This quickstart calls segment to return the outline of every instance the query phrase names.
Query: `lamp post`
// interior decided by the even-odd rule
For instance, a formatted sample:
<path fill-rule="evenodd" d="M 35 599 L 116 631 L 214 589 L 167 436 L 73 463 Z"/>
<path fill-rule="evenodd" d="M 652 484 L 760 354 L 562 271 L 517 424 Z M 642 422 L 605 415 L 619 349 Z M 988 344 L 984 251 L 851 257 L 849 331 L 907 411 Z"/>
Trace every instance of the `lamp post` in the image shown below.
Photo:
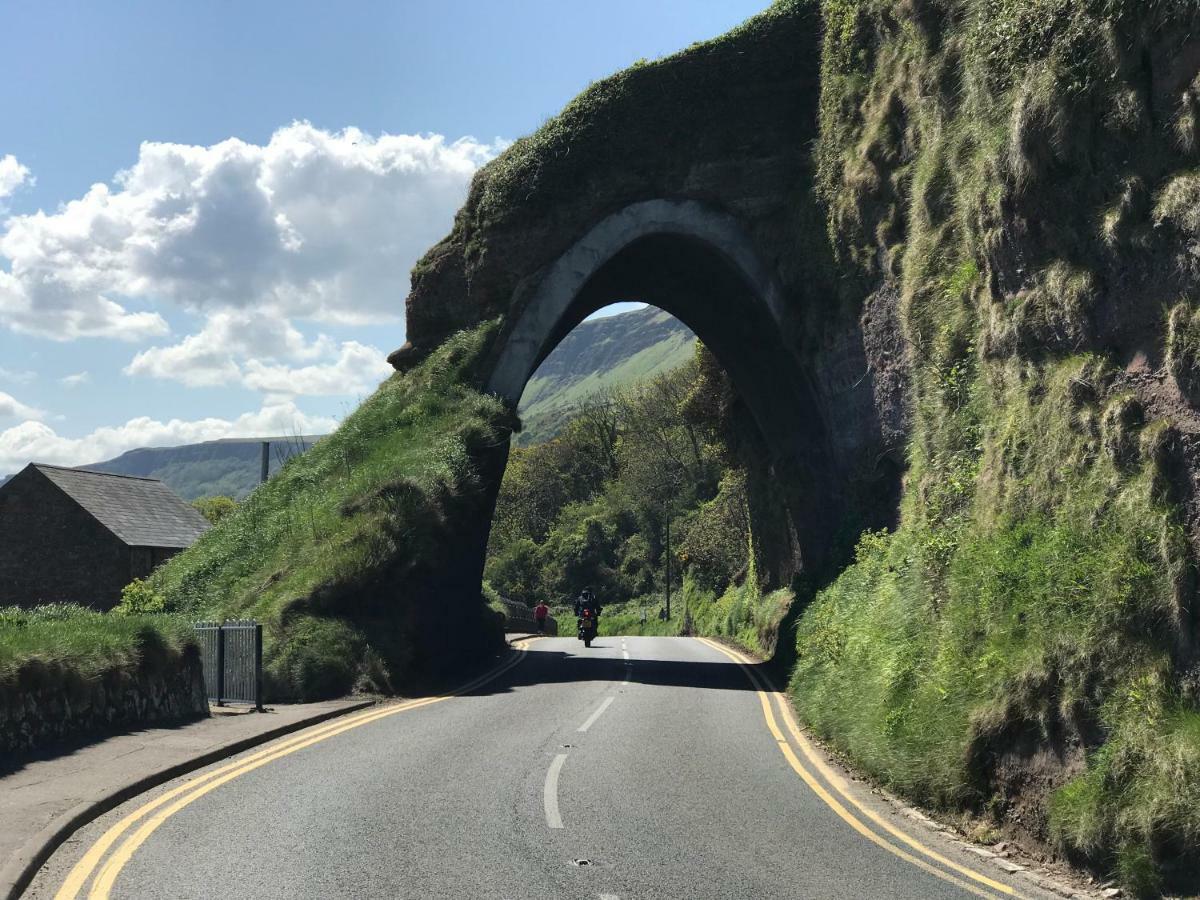
<path fill-rule="evenodd" d="M 668 621 L 670 620 L 671 588 L 671 561 L 670 538 L 670 513 L 668 512 L 666 518 L 665 532 L 666 536 L 665 541 L 665 562 L 666 568 L 665 589 L 666 599 L 665 603 L 666 617 Z"/>
<path fill-rule="evenodd" d="M 670 529 L 671 519 L 678 502 L 678 494 L 681 489 L 679 472 L 671 472 L 668 477 L 672 492 L 670 498 L 662 502 L 661 508 L 665 527 L 665 592 L 666 596 L 665 607 L 666 619 L 670 620 L 671 610 L 671 540 Z"/>

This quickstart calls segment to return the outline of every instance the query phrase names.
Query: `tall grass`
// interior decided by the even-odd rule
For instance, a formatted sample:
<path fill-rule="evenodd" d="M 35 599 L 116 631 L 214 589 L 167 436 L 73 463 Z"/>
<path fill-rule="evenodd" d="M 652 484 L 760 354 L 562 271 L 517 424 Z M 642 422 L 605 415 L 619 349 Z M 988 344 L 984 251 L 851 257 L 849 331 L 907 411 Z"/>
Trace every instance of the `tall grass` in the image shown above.
<path fill-rule="evenodd" d="M 817 179 L 838 257 L 867 284 L 896 283 L 901 321 L 912 352 L 910 460 L 899 530 L 863 536 L 855 563 L 815 599 L 800 621 L 792 690 L 804 719 L 878 778 L 919 800 L 994 814 L 999 822 L 1020 808 L 1020 826 L 1148 895 L 1179 876 L 1200 853 L 1196 766 L 1195 622 L 1190 608 L 1195 566 L 1181 524 L 1178 436 L 1168 421 L 1151 421 L 1112 346 L 1137 329 L 1143 347 L 1160 340 L 1167 371 L 1189 392 L 1195 354 L 1191 304 L 1181 301 L 1153 334 L 1157 303 L 1174 303 L 1194 269 L 1180 256 L 1165 265 L 1195 234 L 1187 208 L 1198 118 L 1192 93 L 1161 115 L 1144 94 L 1140 74 L 1192 51 L 1200 7 L 1194 0 L 935 0 L 822 0 L 824 35 Z"/>
<path fill-rule="evenodd" d="M 1178 801 L 1200 794 L 1200 772 L 1188 762 L 1200 755 L 1199 710 L 1171 672 L 1183 611 L 1180 591 L 1187 555 L 1183 533 L 1160 489 L 1163 478 L 1151 453 L 1130 468 L 1120 447 L 1139 438 L 1104 432 L 1099 404 L 1080 399 L 1079 384 L 1092 363 L 1069 360 L 1052 369 L 1034 396 L 1000 380 L 1000 389 L 986 398 L 981 469 L 969 511 L 941 524 L 922 515 L 915 498 L 908 499 L 899 531 L 864 535 L 854 564 L 817 598 L 800 621 L 792 692 L 803 719 L 885 784 L 924 803 L 1005 813 L 996 767 L 1001 755 L 1029 741 L 1063 757 L 1063 773 L 1086 767 L 1085 775 L 1064 784 L 1048 805 L 1046 821 L 1025 823 L 1099 865 L 1119 871 L 1130 886 L 1149 891 L 1172 858 L 1165 847 L 1200 847 L 1200 806 Z M 1086 760 L 1082 749 L 1106 737 L 1102 750 Z M 1153 442 L 1154 429 L 1145 429 L 1141 443 Z"/>
<path fill-rule="evenodd" d="M 71 604 L 49 604 L 28 609 L 0 608 L 0 685 L 12 687 L 30 674 L 30 664 L 36 664 L 39 671 L 70 670 L 78 679 L 91 680 L 113 670 L 135 672 L 144 669 L 159 671 L 168 664 L 168 660 L 194 641 L 189 623 L 180 618 L 167 616 L 128 616 L 104 614 Z"/>

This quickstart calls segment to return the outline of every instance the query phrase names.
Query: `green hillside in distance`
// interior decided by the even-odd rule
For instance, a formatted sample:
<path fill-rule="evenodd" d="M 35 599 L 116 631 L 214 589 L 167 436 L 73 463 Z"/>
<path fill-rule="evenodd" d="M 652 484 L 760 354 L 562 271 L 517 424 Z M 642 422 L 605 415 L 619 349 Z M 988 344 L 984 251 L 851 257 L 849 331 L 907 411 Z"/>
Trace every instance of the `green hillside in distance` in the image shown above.
<path fill-rule="evenodd" d="M 694 352 L 696 337 L 686 325 L 662 310 L 648 306 L 632 311 L 585 321 L 572 331 L 533 374 L 521 398 L 519 412 L 525 428 L 516 437 L 517 446 L 528 446 L 554 438 L 583 401 L 604 390 L 631 385 L 683 365 Z M 183 499 L 223 495 L 243 499 L 259 483 L 261 440 L 271 440 L 271 474 L 293 455 L 312 446 L 319 436 L 226 439 L 172 447 L 134 449 L 110 460 L 81 467 L 99 471 L 161 479 Z"/>
<path fill-rule="evenodd" d="M 259 483 L 261 460 L 261 441 L 270 440 L 270 471 L 272 475 L 290 457 L 309 448 L 318 438 L 314 436 L 298 436 L 216 440 L 202 443 L 162 448 L 141 448 L 129 451 L 111 460 L 82 467 L 89 469 L 117 474 L 159 478 L 184 499 L 191 500 L 199 497 L 224 495 L 242 499 Z"/>
<path fill-rule="evenodd" d="M 677 367 L 687 361 L 694 351 L 696 336 L 687 326 L 669 314 L 655 307 L 646 307 L 628 312 L 585 321 L 570 332 L 541 365 L 527 384 L 518 407 L 524 430 L 515 439 L 516 446 L 529 446 L 555 437 L 580 403 L 602 391 L 632 384 Z"/>

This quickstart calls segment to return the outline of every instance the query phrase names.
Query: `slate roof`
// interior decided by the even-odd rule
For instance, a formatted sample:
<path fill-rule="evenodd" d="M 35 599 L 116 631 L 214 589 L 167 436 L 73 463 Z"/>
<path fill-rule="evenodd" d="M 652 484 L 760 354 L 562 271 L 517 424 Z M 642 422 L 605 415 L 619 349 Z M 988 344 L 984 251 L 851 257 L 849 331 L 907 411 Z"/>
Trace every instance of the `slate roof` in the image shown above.
<path fill-rule="evenodd" d="M 168 488 L 161 480 L 54 466 L 36 463 L 32 465 L 126 544 L 132 547 L 187 548 L 211 526 L 202 515 Z"/>

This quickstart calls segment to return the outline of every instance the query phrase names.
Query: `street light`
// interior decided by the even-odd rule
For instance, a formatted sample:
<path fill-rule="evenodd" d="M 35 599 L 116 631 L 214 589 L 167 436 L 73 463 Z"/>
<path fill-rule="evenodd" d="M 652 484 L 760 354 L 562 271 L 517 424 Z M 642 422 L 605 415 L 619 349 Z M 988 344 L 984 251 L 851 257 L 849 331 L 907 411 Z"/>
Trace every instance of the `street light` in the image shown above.
<path fill-rule="evenodd" d="M 670 526 L 671 520 L 674 510 L 674 505 L 671 501 L 677 502 L 681 479 L 679 472 L 671 472 L 669 477 L 672 491 L 671 498 L 661 506 L 665 527 L 665 593 L 666 597 L 665 606 L 666 619 L 670 621 L 671 609 L 671 549 Z"/>
<path fill-rule="evenodd" d="M 666 618 L 669 622 L 671 615 L 670 609 L 671 599 L 671 562 L 670 539 L 670 513 L 668 512 L 666 516 L 665 533 L 665 563 L 666 567 L 665 590 L 666 601 L 665 602 Z"/>

